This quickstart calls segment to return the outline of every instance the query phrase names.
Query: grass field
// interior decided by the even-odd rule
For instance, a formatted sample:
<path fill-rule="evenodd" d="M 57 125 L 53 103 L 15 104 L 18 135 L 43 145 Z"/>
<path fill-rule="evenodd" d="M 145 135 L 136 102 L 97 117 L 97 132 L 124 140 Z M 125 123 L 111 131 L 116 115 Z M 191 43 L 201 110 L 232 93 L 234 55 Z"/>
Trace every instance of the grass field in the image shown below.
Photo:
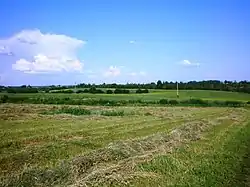
<path fill-rule="evenodd" d="M 250 166 L 249 151 L 250 133 L 250 110 L 245 108 L 212 107 L 208 108 L 182 107 L 133 107 L 75 106 L 16 104 L 0 104 L 0 186 L 140 186 L 246 186 L 250 184 L 249 172 Z M 245 94 L 229 93 L 228 98 L 248 99 Z M 223 96 L 216 95 L 217 100 Z M 124 97 L 119 95 L 114 97 Z"/>
<path fill-rule="evenodd" d="M 95 98 L 99 99 L 118 100 L 137 100 L 139 99 L 147 101 L 152 101 L 162 99 L 176 99 L 176 91 L 174 90 L 150 90 L 150 93 L 144 94 L 111 94 L 113 95 L 107 94 L 90 94 L 86 93 L 76 94 L 68 94 L 62 93 L 64 94 L 56 93 L 49 93 L 27 94 L 7 94 L 13 97 L 27 97 L 31 98 L 42 97 L 60 97 L 81 98 Z M 179 99 L 184 99 L 197 98 L 207 100 L 231 100 L 246 101 L 250 101 L 250 94 L 245 93 L 231 92 L 220 91 L 198 90 L 181 90 L 179 91 L 180 97 Z M 5 93 L 0 93 L 2 95 Z"/>

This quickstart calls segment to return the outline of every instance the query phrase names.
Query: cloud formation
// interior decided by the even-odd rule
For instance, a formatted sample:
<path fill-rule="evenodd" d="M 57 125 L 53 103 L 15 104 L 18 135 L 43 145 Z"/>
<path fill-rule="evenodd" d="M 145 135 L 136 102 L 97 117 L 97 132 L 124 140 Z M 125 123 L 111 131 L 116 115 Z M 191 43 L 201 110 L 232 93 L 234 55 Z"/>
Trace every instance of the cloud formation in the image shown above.
<path fill-rule="evenodd" d="M 104 73 L 103 75 L 106 77 L 115 77 L 120 75 L 121 73 L 121 72 L 120 68 L 119 68 L 115 66 L 110 66 Z"/>
<path fill-rule="evenodd" d="M 14 54 L 10 51 L 8 47 L 4 46 L 0 46 L 0 55 L 14 56 Z"/>
<path fill-rule="evenodd" d="M 146 72 L 142 71 L 138 71 L 140 72 L 131 72 L 127 75 L 134 76 L 145 76 L 146 74 Z"/>
<path fill-rule="evenodd" d="M 36 30 L 24 30 L 16 34 L 9 38 L 4 39 L 0 39 L 0 54 L 8 54 L 8 56 L 13 56 L 15 53 L 16 61 L 12 65 L 12 69 L 21 71 L 25 73 L 39 73 L 56 72 L 60 72 L 67 71 L 65 72 L 75 71 L 82 72 L 83 68 L 83 63 L 78 59 L 77 54 L 77 50 L 85 44 L 85 42 L 81 40 L 64 35 L 53 34 L 49 33 L 43 33 L 39 30 L 35 29 Z"/>
<path fill-rule="evenodd" d="M 131 44 L 135 44 L 137 42 L 133 40 L 132 40 L 128 42 Z"/>
<path fill-rule="evenodd" d="M 197 63 L 191 62 L 188 60 L 184 60 L 180 63 L 184 66 L 190 66 L 188 67 L 193 66 L 197 66 L 195 67 L 200 66 L 200 63 Z"/>

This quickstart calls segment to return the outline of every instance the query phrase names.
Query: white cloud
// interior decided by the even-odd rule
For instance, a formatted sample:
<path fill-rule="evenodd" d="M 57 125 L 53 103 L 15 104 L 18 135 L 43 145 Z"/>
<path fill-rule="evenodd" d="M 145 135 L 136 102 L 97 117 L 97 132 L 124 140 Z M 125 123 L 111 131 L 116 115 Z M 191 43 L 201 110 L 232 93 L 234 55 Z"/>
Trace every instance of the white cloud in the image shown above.
<path fill-rule="evenodd" d="M 132 40 L 128 42 L 131 44 L 135 44 L 137 42 L 133 40 Z"/>
<path fill-rule="evenodd" d="M 145 76 L 146 74 L 146 72 L 142 71 L 138 71 L 140 72 L 131 72 L 127 75 L 134 76 Z"/>
<path fill-rule="evenodd" d="M 40 73 L 51 72 L 72 71 L 76 71 L 81 72 L 83 68 L 83 64 L 77 57 L 76 51 L 86 42 L 64 35 L 53 34 L 49 33 L 43 33 L 39 30 L 24 30 L 6 39 L 0 39 L 0 46 L 5 46 L 0 48 L 1 53 L 5 53 L 14 54 L 17 59 L 12 65 L 12 69 L 21 71 L 25 73 Z"/>
<path fill-rule="evenodd" d="M 20 59 L 14 64 L 12 66 L 13 69 L 16 70 L 22 71 L 26 73 L 44 73 L 54 71 L 52 72 L 69 71 L 82 71 L 83 65 L 78 60 L 74 60 L 65 58 L 60 58 L 56 57 L 56 58 L 44 56 L 45 55 L 38 54 L 40 55 L 35 56 L 33 61 L 28 61 L 25 59 Z"/>
<path fill-rule="evenodd" d="M 121 73 L 121 72 L 120 68 L 119 68 L 115 66 L 110 66 L 104 73 L 103 75 L 106 77 L 115 77 L 120 75 Z"/>
<path fill-rule="evenodd" d="M 187 66 L 200 66 L 200 63 L 191 62 L 188 60 L 183 60 L 181 63 L 182 65 Z"/>
<path fill-rule="evenodd" d="M 146 72 L 142 71 L 141 72 L 140 70 L 139 75 L 144 76 L 146 75 Z"/>
<path fill-rule="evenodd" d="M 137 76 L 137 73 L 136 72 L 132 72 L 128 74 L 131 76 Z"/>
<path fill-rule="evenodd" d="M 13 56 L 14 54 L 10 51 L 8 47 L 4 46 L 0 46 L 0 55 L 2 55 Z"/>

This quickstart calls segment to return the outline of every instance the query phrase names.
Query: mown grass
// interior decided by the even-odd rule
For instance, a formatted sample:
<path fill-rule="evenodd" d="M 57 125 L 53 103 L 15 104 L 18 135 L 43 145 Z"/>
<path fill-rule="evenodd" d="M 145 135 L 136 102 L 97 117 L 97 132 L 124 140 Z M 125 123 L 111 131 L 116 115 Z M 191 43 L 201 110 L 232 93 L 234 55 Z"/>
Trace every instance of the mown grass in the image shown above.
<path fill-rule="evenodd" d="M 142 172 L 147 172 L 154 173 L 159 176 L 152 180 L 144 178 L 133 182 L 137 186 L 205 186 L 209 187 L 216 186 L 249 186 L 250 166 L 249 148 L 250 136 L 250 124 L 248 121 L 247 125 L 226 127 L 215 130 L 218 132 L 211 132 L 205 137 L 207 138 L 180 148 L 173 154 L 169 154 L 156 157 L 152 161 L 138 165 L 138 170 Z"/>
<path fill-rule="evenodd" d="M 0 108 L 0 184 L 4 186 L 66 186 L 70 185 L 77 186 L 91 185 L 103 186 L 117 185 L 154 186 L 158 184 L 163 186 L 170 185 L 189 184 L 194 186 L 198 184 L 207 184 L 200 182 L 205 176 L 209 177 L 209 172 L 223 175 L 226 178 L 231 177 L 230 173 L 234 173 L 236 179 L 241 172 L 236 169 L 225 174 L 219 168 L 228 169 L 230 165 L 227 158 L 236 158 L 235 165 L 240 168 L 242 163 L 237 162 L 243 160 L 242 155 L 246 153 L 245 146 L 247 141 L 243 141 L 245 136 L 237 134 L 241 132 L 249 132 L 249 127 L 244 125 L 249 119 L 249 110 L 240 108 L 213 108 L 167 107 L 85 107 L 42 105 L 34 105 L 2 104 Z M 60 115 L 56 113 L 52 115 L 41 115 L 42 111 L 59 111 L 78 115 Z M 229 152 L 222 151 L 231 143 L 237 146 Z M 196 168 L 195 172 L 188 172 L 190 168 Z M 202 168 L 206 168 L 204 173 L 198 174 Z M 99 115 L 108 111 L 108 115 Z M 176 177 L 169 176 L 175 172 Z M 215 182 L 220 179 L 215 177 Z M 210 175 L 211 181 L 214 175 Z M 214 167 L 214 163 L 219 165 Z M 133 113 L 133 115 L 126 114 Z"/>

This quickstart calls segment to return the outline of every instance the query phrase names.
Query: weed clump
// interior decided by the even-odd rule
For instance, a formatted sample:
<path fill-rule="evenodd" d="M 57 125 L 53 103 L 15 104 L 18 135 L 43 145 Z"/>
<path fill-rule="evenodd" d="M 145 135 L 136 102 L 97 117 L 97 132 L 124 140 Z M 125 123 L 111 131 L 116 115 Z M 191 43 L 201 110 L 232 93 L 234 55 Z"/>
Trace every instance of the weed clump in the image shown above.
<path fill-rule="evenodd" d="M 169 104 L 168 100 L 166 99 L 160 99 L 159 102 L 159 104 Z"/>
<path fill-rule="evenodd" d="M 107 89 L 106 94 L 113 94 L 113 90 L 108 90 Z"/>
<path fill-rule="evenodd" d="M 0 102 L 1 103 L 6 103 L 8 101 L 9 97 L 7 95 L 3 95 L 2 97 L 1 95 Z"/>
<path fill-rule="evenodd" d="M 87 109 L 81 108 L 65 107 L 64 106 L 63 108 L 56 110 L 48 112 L 46 112 L 48 111 L 41 113 L 46 115 L 61 114 L 69 114 L 78 116 L 83 115 L 91 115 L 91 111 Z"/>
<path fill-rule="evenodd" d="M 103 111 L 102 110 L 101 115 L 106 116 L 124 116 L 125 115 L 124 111 L 116 111 L 112 110 L 114 111 Z"/>

